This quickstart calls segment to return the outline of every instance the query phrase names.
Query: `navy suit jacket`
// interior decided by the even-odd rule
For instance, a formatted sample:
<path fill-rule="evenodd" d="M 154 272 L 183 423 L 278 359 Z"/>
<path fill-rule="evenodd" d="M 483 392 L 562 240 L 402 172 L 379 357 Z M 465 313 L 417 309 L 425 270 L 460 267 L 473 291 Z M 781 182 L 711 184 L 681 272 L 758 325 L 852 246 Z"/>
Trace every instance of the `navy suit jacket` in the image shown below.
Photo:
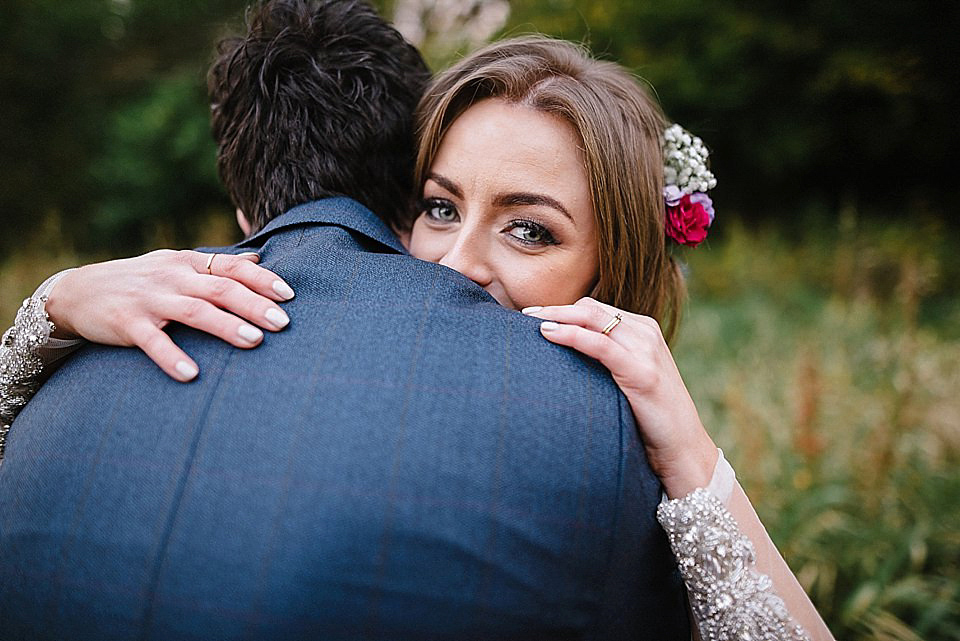
<path fill-rule="evenodd" d="M 540 337 L 538 321 L 498 306 L 482 289 L 452 270 L 411 258 L 379 219 L 351 199 L 335 198 L 296 207 L 229 252 L 260 251 L 263 265 L 282 275 L 298 294 L 286 307 L 293 323 L 252 351 L 239 350 L 183 326 L 170 331 L 202 369 L 197 382 L 173 383 L 138 350 L 89 346 L 58 371 L 13 424 L 0 477 L 0 639 L 172 640 L 177 639 L 689 639 L 681 582 L 654 512 L 661 490 L 644 457 L 627 403 L 602 367 Z"/>

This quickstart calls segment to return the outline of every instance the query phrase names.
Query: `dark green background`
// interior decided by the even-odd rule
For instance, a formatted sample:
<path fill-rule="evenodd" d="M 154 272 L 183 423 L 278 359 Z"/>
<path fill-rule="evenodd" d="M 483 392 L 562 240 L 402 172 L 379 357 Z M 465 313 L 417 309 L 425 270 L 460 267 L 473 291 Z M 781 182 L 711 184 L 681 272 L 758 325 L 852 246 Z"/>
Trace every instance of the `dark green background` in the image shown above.
<path fill-rule="evenodd" d="M 651 82 L 668 114 L 708 141 L 720 184 L 714 194 L 719 211 L 751 221 L 776 221 L 790 228 L 813 217 L 830 218 L 842 207 L 855 207 L 861 216 L 888 218 L 955 216 L 955 151 L 960 141 L 960 73 L 957 65 L 960 2 L 929 0 L 820 1 L 710 0 L 515 0 L 506 34 L 536 30 L 589 43 L 600 56 L 620 61 Z M 0 252 L 8 249 L 53 214 L 81 251 L 138 249 L 160 223 L 180 242 L 189 242 L 191 225 L 214 210 L 230 210 L 216 180 L 203 80 L 216 38 L 237 25 L 245 2 L 234 0 L 6 0 L 0 7 L 0 222 Z M 443 56 L 427 52 L 434 65 L 444 64 Z"/>

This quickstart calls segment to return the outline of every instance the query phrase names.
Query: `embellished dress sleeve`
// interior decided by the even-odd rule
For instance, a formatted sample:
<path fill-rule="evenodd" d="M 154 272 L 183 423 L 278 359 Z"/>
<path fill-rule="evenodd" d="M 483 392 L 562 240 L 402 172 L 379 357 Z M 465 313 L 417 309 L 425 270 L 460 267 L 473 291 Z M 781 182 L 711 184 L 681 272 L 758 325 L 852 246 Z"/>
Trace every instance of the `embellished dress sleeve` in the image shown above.
<path fill-rule="evenodd" d="M 772 641 L 810 641 L 810 635 L 792 619 L 784 601 L 776 594 L 771 578 L 757 570 L 755 549 L 749 538 L 741 532 L 734 518 L 725 506 L 735 482 L 732 469 L 721 454 L 713 480 L 708 488 L 699 488 L 681 498 L 663 501 L 658 508 L 657 517 L 667 535 L 688 592 L 691 607 L 701 638 L 707 641 L 735 640 Z"/>
<path fill-rule="evenodd" d="M 14 419 L 37 391 L 54 363 L 73 351 L 85 341 L 79 340 L 63 340 L 50 337 L 55 328 L 44 309 L 48 293 L 66 271 L 53 276 L 43 283 L 34 295 L 24 301 L 18 312 L 13 326 L 6 331 L 0 340 L 0 462 L 2 462 L 7 436 Z"/>

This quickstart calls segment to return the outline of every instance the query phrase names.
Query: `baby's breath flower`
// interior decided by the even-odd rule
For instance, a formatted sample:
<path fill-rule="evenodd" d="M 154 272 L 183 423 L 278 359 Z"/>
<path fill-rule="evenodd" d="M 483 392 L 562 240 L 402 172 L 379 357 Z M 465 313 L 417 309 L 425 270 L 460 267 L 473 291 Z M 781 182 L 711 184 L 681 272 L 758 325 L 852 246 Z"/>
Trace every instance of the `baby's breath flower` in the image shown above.
<path fill-rule="evenodd" d="M 684 130 L 679 124 L 673 124 L 664 133 L 663 155 L 665 160 L 664 170 L 666 185 L 675 185 L 687 195 L 698 191 L 704 192 L 716 185 L 716 179 L 707 167 L 709 152 L 701 139 Z"/>

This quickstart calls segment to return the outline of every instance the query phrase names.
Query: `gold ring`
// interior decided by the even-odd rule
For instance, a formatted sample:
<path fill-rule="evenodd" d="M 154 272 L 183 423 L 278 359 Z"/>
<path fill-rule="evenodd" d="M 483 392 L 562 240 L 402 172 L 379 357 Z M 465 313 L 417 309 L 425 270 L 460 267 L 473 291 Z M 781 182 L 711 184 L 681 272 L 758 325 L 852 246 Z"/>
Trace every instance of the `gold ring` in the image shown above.
<path fill-rule="evenodd" d="M 601 330 L 601 334 L 605 335 L 609 335 L 612 331 L 615 328 L 622 322 L 622 318 L 621 314 L 617 313 L 605 327 Z"/>
<path fill-rule="evenodd" d="M 212 269 L 211 269 L 214 258 L 219 254 L 213 253 L 215 254 L 211 254 L 206 264 L 206 270 L 209 275 L 212 275 Z"/>

